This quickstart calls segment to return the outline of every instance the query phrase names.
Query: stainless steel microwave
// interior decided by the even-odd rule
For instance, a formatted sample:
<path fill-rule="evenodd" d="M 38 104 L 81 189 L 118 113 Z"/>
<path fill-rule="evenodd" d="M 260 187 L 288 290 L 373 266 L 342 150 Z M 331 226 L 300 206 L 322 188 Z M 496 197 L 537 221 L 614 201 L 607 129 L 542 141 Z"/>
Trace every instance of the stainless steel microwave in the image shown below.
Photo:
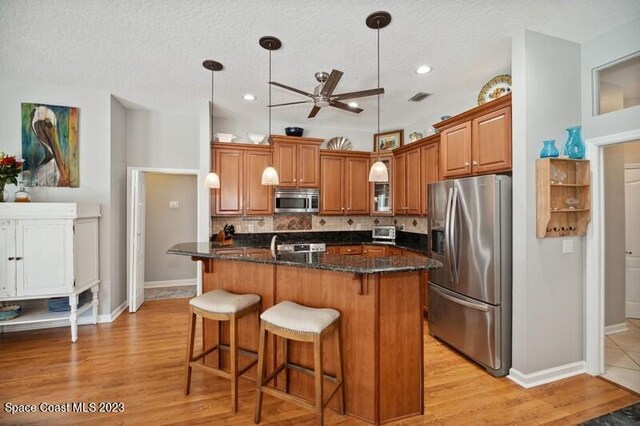
<path fill-rule="evenodd" d="M 275 192 L 274 213 L 315 213 L 319 212 L 319 189 L 276 189 Z"/>

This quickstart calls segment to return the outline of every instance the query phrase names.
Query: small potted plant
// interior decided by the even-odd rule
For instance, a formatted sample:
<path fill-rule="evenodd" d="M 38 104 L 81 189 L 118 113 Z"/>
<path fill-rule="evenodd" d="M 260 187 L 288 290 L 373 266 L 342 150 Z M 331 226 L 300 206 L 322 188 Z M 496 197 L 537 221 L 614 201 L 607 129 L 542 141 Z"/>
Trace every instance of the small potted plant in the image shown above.
<path fill-rule="evenodd" d="M 22 161 L 16 160 L 16 156 L 9 156 L 4 152 L 0 152 L 0 202 L 6 201 L 5 185 L 10 184 L 18 185 L 17 177 L 22 172 Z"/>

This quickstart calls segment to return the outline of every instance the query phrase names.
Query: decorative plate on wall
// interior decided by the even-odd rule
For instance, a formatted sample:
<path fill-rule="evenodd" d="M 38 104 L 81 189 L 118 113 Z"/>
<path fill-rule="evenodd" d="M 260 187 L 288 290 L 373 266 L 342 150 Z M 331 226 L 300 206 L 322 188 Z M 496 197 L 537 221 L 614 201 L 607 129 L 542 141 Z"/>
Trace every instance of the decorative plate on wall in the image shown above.
<path fill-rule="evenodd" d="M 333 150 L 337 150 L 348 151 L 352 149 L 352 146 L 350 141 L 345 137 L 334 137 L 329 140 L 327 145 L 327 149 Z"/>
<path fill-rule="evenodd" d="M 494 100 L 504 95 L 511 93 L 511 87 L 512 81 L 510 75 L 505 74 L 503 75 L 499 75 L 493 78 L 483 86 L 478 96 L 478 105 L 481 105 L 492 100 Z"/>

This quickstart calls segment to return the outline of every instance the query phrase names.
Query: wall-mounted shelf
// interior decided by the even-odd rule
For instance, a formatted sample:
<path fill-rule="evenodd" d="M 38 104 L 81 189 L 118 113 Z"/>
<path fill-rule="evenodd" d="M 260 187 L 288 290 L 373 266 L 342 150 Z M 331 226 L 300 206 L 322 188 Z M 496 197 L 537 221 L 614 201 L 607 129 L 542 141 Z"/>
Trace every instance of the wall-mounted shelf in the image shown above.
<path fill-rule="evenodd" d="M 590 164 L 588 160 L 580 160 L 549 158 L 536 160 L 536 195 L 537 221 L 536 232 L 538 238 L 573 236 L 586 235 L 586 228 L 591 219 L 590 178 Z M 575 203 L 570 205 L 567 201 Z"/>

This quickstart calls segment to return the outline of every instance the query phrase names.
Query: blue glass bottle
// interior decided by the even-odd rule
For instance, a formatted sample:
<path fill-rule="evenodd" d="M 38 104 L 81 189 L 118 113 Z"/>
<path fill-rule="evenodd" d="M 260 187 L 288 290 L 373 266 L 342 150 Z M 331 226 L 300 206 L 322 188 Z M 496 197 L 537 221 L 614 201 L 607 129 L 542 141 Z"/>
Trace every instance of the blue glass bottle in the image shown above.
<path fill-rule="evenodd" d="M 541 151 L 540 152 L 540 158 L 558 157 L 559 156 L 559 152 L 558 150 L 555 146 L 555 140 L 551 139 L 552 140 L 547 140 L 543 141 L 543 147 Z"/>
<path fill-rule="evenodd" d="M 585 154 L 585 146 L 581 136 L 581 126 L 575 126 L 567 129 L 568 135 L 567 140 L 565 144 L 565 150 L 568 157 L 572 159 L 583 159 Z"/>

